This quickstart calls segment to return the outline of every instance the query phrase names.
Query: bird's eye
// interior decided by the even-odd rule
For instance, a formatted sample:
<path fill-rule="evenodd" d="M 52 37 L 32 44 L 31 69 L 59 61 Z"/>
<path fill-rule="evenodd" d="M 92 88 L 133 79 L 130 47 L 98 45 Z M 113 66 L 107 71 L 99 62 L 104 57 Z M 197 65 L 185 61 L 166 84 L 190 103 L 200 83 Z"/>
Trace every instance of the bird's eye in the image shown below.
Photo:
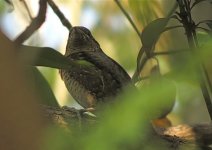
<path fill-rule="evenodd" d="M 90 36 L 91 36 L 91 34 L 90 30 L 84 27 L 83 29 L 84 33 Z"/>
<path fill-rule="evenodd" d="M 88 30 L 87 29 L 85 33 L 90 36 L 91 36 L 91 32 Z"/>

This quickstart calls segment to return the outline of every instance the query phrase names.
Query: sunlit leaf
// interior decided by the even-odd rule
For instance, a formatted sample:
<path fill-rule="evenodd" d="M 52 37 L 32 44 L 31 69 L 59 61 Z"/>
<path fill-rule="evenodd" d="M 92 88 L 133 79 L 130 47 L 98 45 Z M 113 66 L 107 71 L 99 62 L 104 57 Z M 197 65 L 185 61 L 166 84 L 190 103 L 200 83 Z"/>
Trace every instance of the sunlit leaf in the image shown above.
<path fill-rule="evenodd" d="M 13 4 L 11 0 L 5 0 L 6 3 L 12 6 L 13 6 Z"/>
<path fill-rule="evenodd" d="M 133 15 L 139 22 L 141 27 L 147 24 L 156 18 L 157 18 L 161 15 L 163 11 L 162 10 L 162 6 L 160 2 L 156 0 L 150 0 L 152 1 L 144 0 L 128 0 L 129 5 L 132 11 Z"/>

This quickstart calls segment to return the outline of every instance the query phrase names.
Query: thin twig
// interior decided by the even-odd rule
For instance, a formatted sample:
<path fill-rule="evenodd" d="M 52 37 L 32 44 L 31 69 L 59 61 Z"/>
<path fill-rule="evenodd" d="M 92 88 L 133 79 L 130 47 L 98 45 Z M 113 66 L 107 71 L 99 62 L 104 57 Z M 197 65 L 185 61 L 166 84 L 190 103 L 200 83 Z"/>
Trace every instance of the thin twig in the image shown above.
<path fill-rule="evenodd" d="M 38 29 L 40 28 L 40 27 L 44 22 L 46 17 L 47 1 L 45 0 L 40 0 L 39 3 L 39 11 L 37 17 L 33 19 L 29 26 L 16 38 L 14 42 L 18 45 L 22 44 L 25 41 Z"/>
<path fill-rule="evenodd" d="M 140 39 L 141 37 L 140 32 L 133 21 L 130 16 L 125 10 L 119 1 L 120 0 L 114 0 L 120 9 L 128 20 L 136 32 L 139 37 Z"/>
<path fill-rule="evenodd" d="M 141 36 L 140 32 L 133 21 L 130 16 L 125 10 L 119 1 L 120 0 L 114 0 L 117 5 L 125 16 L 132 26 L 133 28 L 136 32 L 141 41 L 143 40 L 141 40 Z M 138 60 L 137 62 L 137 67 L 135 72 L 132 78 L 132 82 L 135 83 L 138 81 L 139 72 L 138 69 Z M 143 51 L 142 47 L 139 51 L 139 54 L 137 54 L 142 56 L 145 52 L 146 51 Z"/>
<path fill-rule="evenodd" d="M 200 26 L 196 27 L 196 29 L 200 29 L 206 32 L 206 33 L 210 33 L 212 31 L 203 27 L 198 27 Z"/>
<path fill-rule="evenodd" d="M 195 25 L 198 26 L 203 23 L 208 23 L 212 22 L 212 20 L 203 20 L 199 22 Z"/>
<path fill-rule="evenodd" d="M 165 28 L 163 32 L 164 32 L 174 29 L 184 27 L 181 25 L 178 25 L 174 26 L 170 26 Z"/>
<path fill-rule="evenodd" d="M 48 2 L 48 3 L 58 17 L 63 25 L 69 30 L 73 27 L 72 26 L 70 22 L 68 20 L 60 10 L 55 3 L 51 0 L 47 0 Z"/>
<path fill-rule="evenodd" d="M 184 52 L 189 52 L 189 50 L 170 50 L 172 51 L 160 52 L 155 52 L 151 55 L 153 56 L 164 55 L 169 55 L 176 54 Z"/>
<path fill-rule="evenodd" d="M 175 13 L 176 15 L 171 16 L 171 19 L 175 19 L 179 21 L 181 24 L 182 20 L 178 17 L 178 13 L 177 12 Z"/>
<path fill-rule="evenodd" d="M 191 5 L 190 9 L 192 10 L 198 3 L 203 2 L 208 0 L 202 0 L 200 1 L 196 1 Z"/>
<path fill-rule="evenodd" d="M 23 4 L 26 9 L 29 16 L 30 20 L 33 20 L 33 18 L 31 14 L 28 6 L 25 0 L 20 0 Z"/>

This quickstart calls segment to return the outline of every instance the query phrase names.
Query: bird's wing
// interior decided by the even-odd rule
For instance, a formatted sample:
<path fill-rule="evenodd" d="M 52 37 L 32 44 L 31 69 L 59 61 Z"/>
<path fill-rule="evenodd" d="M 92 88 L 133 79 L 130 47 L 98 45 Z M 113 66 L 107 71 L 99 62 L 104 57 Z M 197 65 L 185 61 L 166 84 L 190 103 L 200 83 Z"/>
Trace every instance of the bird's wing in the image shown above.
<path fill-rule="evenodd" d="M 115 61 L 111 58 L 109 57 L 101 51 L 97 52 L 93 52 L 87 51 L 88 52 L 83 52 L 84 58 L 85 59 L 93 64 L 95 64 L 95 66 L 101 69 L 103 69 L 105 70 L 112 75 L 114 79 L 120 83 L 120 84 L 125 86 L 125 85 L 130 83 L 131 81 L 131 79 L 127 72 Z"/>

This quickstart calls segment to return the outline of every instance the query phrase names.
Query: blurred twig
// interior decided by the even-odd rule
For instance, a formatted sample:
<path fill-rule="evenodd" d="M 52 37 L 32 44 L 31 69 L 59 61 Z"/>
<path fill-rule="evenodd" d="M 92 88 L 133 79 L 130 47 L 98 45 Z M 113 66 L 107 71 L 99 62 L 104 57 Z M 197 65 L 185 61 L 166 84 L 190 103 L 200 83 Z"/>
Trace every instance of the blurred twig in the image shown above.
<path fill-rule="evenodd" d="M 20 0 L 23 4 L 26 9 L 28 14 L 30 18 L 30 20 L 33 20 L 33 18 L 31 14 L 28 6 L 25 0 Z"/>
<path fill-rule="evenodd" d="M 73 27 L 72 26 L 70 22 L 68 20 L 60 10 L 55 3 L 51 0 L 47 0 L 48 2 L 48 3 L 58 17 L 63 25 L 69 30 Z"/>
<path fill-rule="evenodd" d="M 20 45 L 21 44 L 29 38 L 36 30 L 40 28 L 40 27 L 44 22 L 46 17 L 47 1 L 45 0 L 40 0 L 39 3 L 39 11 L 37 17 L 35 17 L 27 28 L 16 38 L 14 42 L 15 42 L 16 45 Z"/>
<path fill-rule="evenodd" d="M 139 37 L 140 38 L 141 38 L 140 33 L 140 32 L 133 21 L 130 16 L 125 10 L 119 1 L 120 0 L 114 0 L 120 9 L 128 20 L 136 32 Z"/>
<path fill-rule="evenodd" d="M 173 50 L 162 52 L 155 52 L 151 55 L 153 56 L 164 55 L 169 55 L 176 54 L 184 52 L 189 52 L 189 50 L 184 49 L 182 50 Z"/>
<path fill-rule="evenodd" d="M 123 13 L 132 26 L 136 32 L 142 43 L 141 35 L 140 32 L 133 21 L 130 16 L 123 7 L 119 1 L 120 0 L 114 0 L 117 5 Z M 136 70 L 132 78 L 132 82 L 135 83 L 137 82 L 139 76 L 138 67 L 138 63 L 137 64 Z M 142 56 L 145 52 L 142 48 L 142 46 L 140 50 L 139 49 L 139 53 L 138 55 Z M 138 62 L 138 59 L 137 61 Z"/>

